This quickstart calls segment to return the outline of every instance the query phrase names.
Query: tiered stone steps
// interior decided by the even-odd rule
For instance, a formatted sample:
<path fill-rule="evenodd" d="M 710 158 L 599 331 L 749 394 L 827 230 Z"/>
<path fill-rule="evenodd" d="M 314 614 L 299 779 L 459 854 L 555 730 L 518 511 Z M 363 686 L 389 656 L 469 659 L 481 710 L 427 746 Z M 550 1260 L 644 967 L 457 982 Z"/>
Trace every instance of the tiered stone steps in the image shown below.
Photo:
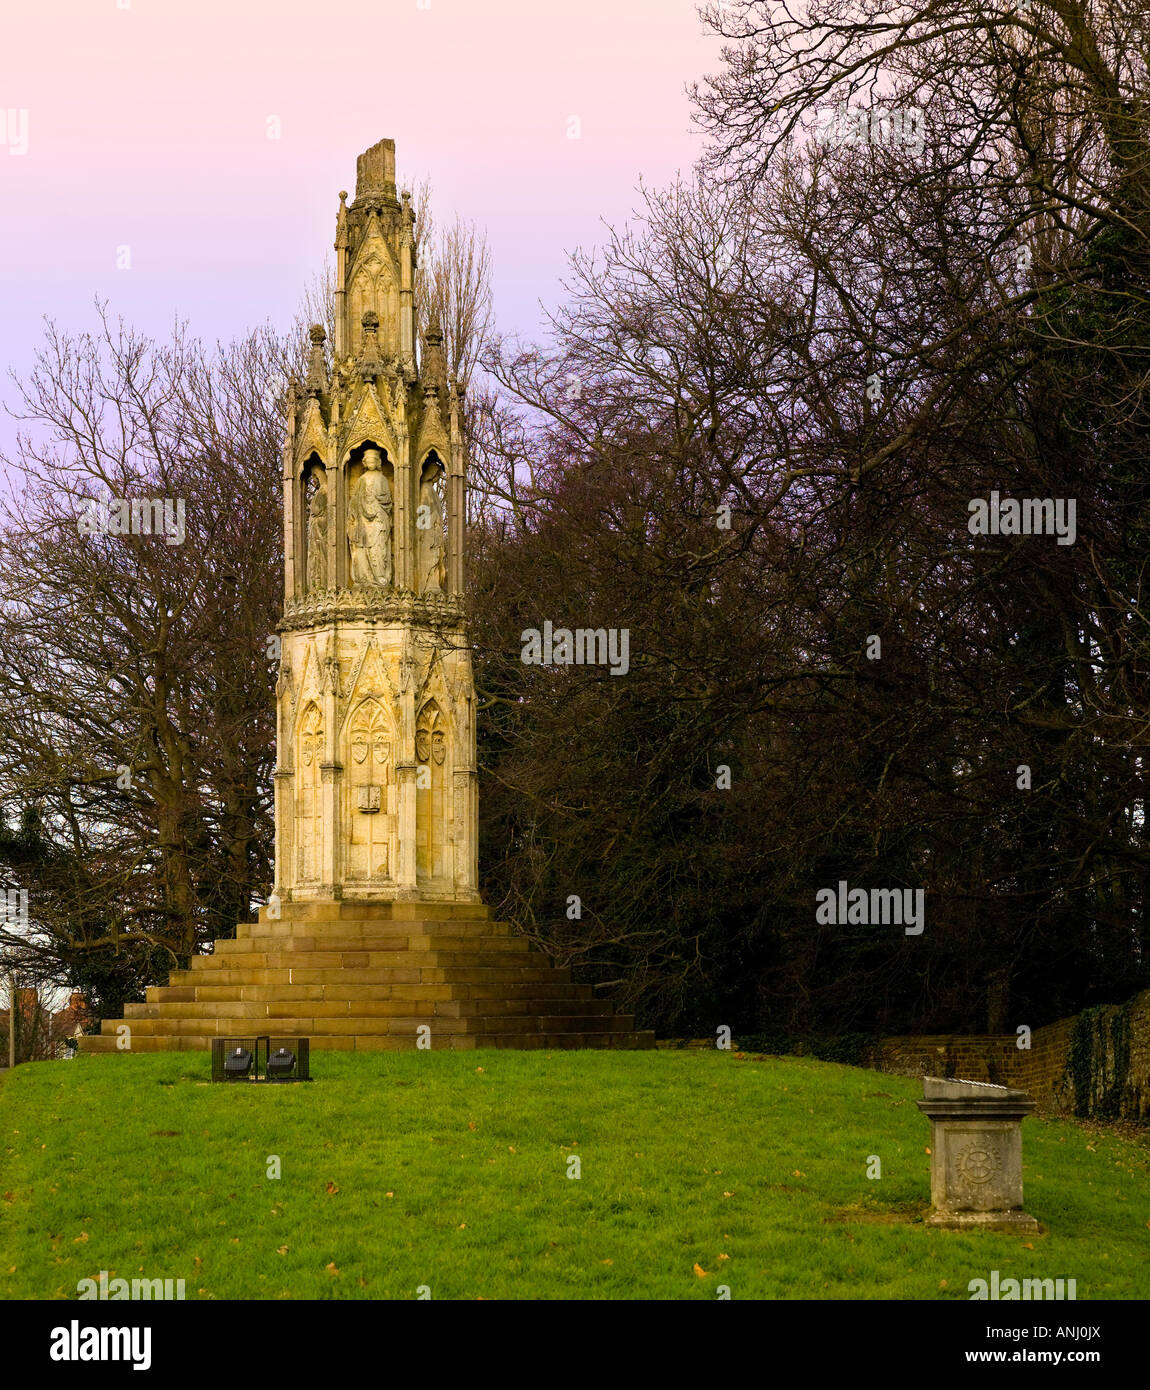
<path fill-rule="evenodd" d="M 209 1049 L 214 1036 L 308 1036 L 313 1049 L 372 1050 L 415 1049 L 419 1026 L 429 1025 L 431 1048 L 652 1048 L 655 1034 L 635 1030 L 632 1016 L 615 1014 L 609 1002 L 593 997 L 592 987 L 571 982 L 570 969 L 557 967 L 481 905 L 409 903 L 381 904 L 284 904 L 275 920 L 262 908 L 259 922 L 239 924 L 236 940 L 216 941 L 214 954 L 194 957 L 188 970 L 172 972 L 169 985 L 147 989 L 147 1003 L 125 1005 L 125 1019 L 104 1021 L 101 1034 L 82 1038 L 81 1049 L 92 1052 L 117 1051 L 117 1028 L 127 1023 L 133 1052 Z"/>

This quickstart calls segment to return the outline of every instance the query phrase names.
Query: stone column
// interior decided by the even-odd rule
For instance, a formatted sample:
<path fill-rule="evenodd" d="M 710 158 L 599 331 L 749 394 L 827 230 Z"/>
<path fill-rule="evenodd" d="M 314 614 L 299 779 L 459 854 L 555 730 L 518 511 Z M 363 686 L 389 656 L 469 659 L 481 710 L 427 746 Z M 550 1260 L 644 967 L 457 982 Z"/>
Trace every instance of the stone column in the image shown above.
<path fill-rule="evenodd" d="M 396 384 L 396 432 L 397 456 L 394 461 L 393 476 L 393 563 L 395 587 L 402 590 L 414 589 L 414 559 L 412 553 L 412 496 L 410 442 L 406 405 L 407 394 L 406 385 L 400 378 Z"/>
<path fill-rule="evenodd" d="M 337 524 L 341 514 L 336 500 L 340 490 L 340 471 L 338 465 L 338 451 L 331 443 L 329 434 L 329 446 L 323 459 L 325 472 L 324 477 L 327 499 L 326 570 L 328 590 L 339 588 L 338 565 L 341 549 L 346 546 L 346 537 Z"/>
<path fill-rule="evenodd" d="M 404 361 L 414 356 L 413 256 L 412 228 L 409 219 L 410 206 L 405 193 L 400 232 L 400 354 Z"/>
<path fill-rule="evenodd" d="M 323 866 L 320 888 L 322 895 L 337 898 L 341 897 L 342 863 L 341 846 L 343 831 L 340 800 L 342 765 L 339 760 L 337 741 L 337 720 L 339 711 L 340 683 L 335 641 L 331 641 L 325 661 L 322 701 L 325 757 L 320 766 L 321 781 L 323 842 L 319 860 Z"/>
<path fill-rule="evenodd" d="M 334 336 L 333 351 L 336 362 L 341 361 L 348 353 L 348 336 L 346 328 L 346 283 L 348 238 L 347 225 L 346 191 L 340 191 L 340 207 L 337 216 L 337 230 L 335 248 L 337 253 L 336 276 Z"/>
<path fill-rule="evenodd" d="M 463 541 L 465 522 L 465 475 L 462 436 L 460 426 L 461 392 L 456 385 L 450 395 L 450 428 L 451 444 L 447 485 L 448 541 L 447 587 L 450 594 L 457 597 L 463 594 Z"/>
<path fill-rule="evenodd" d="M 415 754 L 415 665 L 411 647 L 411 635 L 409 630 L 404 633 L 400 657 L 398 715 L 399 748 L 396 763 L 398 814 L 399 861 L 396 868 L 397 898 L 417 898 L 417 762 Z"/>
<path fill-rule="evenodd" d="M 273 892 L 283 902 L 291 900 L 291 887 L 294 882 L 292 831 L 295 820 L 294 789 L 294 773 L 280 766 L 273 774 L 275 833 L 275 867 Z"/>
<path fill-rule="evenodd" d="M 328 552 L 335 562 L 329 572 L 329 585 L 333 588 L 346 588 L 350 585 L 349 548 L 347 534 L 347 514 L 350 458 L 344 457 L 330 473 L 328 509 L 329 527 L 332 533 L 332 549 Z"/>
<path fill-rule="evenodd" d="M 933 1210 L 926 1224 L 957 1229 L 981 1228 L 1037 1231 L 1039 1222 L 1023 1210 L 1021 1120 L 1035 1109 L 1035 1102 L 1026 1092 L 1002 1086 L 954 1079 L 924 1078 L 924 1099 L 915 1103 L 931 1120 L 931 1193 Z"/>

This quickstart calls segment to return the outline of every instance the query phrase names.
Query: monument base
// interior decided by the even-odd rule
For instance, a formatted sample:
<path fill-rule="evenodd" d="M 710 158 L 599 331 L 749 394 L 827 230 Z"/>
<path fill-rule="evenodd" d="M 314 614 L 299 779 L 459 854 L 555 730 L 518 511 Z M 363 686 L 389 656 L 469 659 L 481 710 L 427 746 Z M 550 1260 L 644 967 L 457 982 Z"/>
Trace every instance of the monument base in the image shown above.
<path fill-rule="evenodd" d="M 209 1050 L 214 1037 L 257 1032 L 309 1037 L 311 1048 L 367 1051 L 490 1047 L 563 1049 L 582 1048 L 652 1048 L 655 1034 L 636 1030 L 632 1016 L 615 1014 L 608 1000 L 593 998 L 592 986 L 573 983 L 569 967 L 558 967 L 481 904 L 410 901 L 339 901 L 282 904 L 275 916 L 262 907 L 258 923 L 240 923 L 235 940 L 217 941 L 212 954 L 193 957 L 187 970 L 173 971 L 168 985 L 148 988 L 146 1003 L 126 1005 L 124 1020 L 104 1020 L 101 1034 L 81 1038 L 83 1052 Z"/>
<path fill-rule="evenodd" d="M 1023 1212 L 984 1212 L 972 1211 L 951 1213 L 943 1212 L 932 1212 L 925 1220 L 926 1225 L 943 1229 L 966 1230 L 977 1229 L 1036 1233 L 1041 1229 L 1037 1219 Z"/>

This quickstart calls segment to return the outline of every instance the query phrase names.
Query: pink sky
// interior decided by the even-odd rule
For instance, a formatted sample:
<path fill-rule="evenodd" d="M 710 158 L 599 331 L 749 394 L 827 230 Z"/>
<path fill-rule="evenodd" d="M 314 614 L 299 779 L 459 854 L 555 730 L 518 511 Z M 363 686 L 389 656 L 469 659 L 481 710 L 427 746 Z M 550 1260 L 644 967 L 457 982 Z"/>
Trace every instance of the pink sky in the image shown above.
<path fill-rule="evenodd" d="M 42 314 L 75 331 L 91 328 L 96 294 L 141 329 L 163 336 L 178 314 L 203 338 L 226 338 L 265 318 L 284 326 L 332 244 L 339 189 L 354 190 L 356 155 L 382 137 L 395 138 L 400 182 L 431 177 L 440 222 L 457 211 L 487 228 L 494 256 L 497 325 L 506 331 L 537 332 L 539 299 L 554 303 L 566 250 L 601 239 L 600 219 L 625 220 L 640 176 L 654 187 L 689 169 L 701 149 L 683 84 L 717 68 L 720 40 L 705 33 L 692 0 L 429 0 L 328 0 L 118 0 L 39 0 L 7 11 L 0 59 L 0 111 L 27 111 L 27 153 L 0 146 L 1 363 L 23 374 L 42 331 Z M 116 270 L 117 247 L 130 247 L 131 270 Z M 566 136 L 570 116 L 581 118 L 580 139 Z M 281 138 L 267 138 L 270 117 L 280 120 Z M 11 441 L 11 422 L 0 420 L 0 441 Z"/>

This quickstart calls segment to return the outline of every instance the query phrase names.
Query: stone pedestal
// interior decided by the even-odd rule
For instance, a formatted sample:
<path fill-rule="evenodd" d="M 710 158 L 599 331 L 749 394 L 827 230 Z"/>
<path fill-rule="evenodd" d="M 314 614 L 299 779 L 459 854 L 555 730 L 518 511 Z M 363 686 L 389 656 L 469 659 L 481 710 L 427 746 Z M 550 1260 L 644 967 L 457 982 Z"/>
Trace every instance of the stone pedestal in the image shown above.
<path fill-rule="evenodd" d="M 1021 1120 L 1035 1109 L 1035 1102 L 1024 1091 L 983 1083 L 951 1079 L 924 1078 L 924 1099 L 915 1103 L 931 1119 L 931 1192 L 933 1209 L 926 1224 L 956 1229 L 1001 1229 L 1037 1231 L 1038 1221 L 1023 1211 Z"/>

